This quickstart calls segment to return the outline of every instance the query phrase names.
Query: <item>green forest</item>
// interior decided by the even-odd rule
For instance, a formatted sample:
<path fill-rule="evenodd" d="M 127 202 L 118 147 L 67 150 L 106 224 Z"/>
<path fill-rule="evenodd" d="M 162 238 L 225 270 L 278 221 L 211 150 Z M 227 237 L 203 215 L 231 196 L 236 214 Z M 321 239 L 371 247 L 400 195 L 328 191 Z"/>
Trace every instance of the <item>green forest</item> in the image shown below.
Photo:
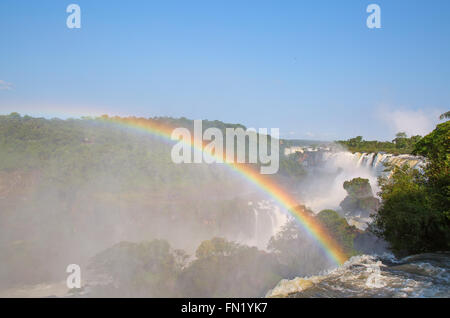
<path fill-rule="evenodd" d="M 391 141 L 375 141 L 377 140 L 370 141 L 364 140 L 362 136 L 358 136 L 347 140 L 341 140 L 336 142 L 343 146 L 347 149 L 352 152 L 361 152 L 372 153 L 383 152 L 395 154 L 412 154 L 415 145 L 422 137 L 418 135 L 408 137 L 406 133 L 402 132 L 396 133 L 396 138 Z"/>
<path fill-rule="evenodd" d="M 56 118 L 52 119 L 36 118 L 15 113 L 8 115 L 0 115 L 0 149 L 2 153 L 0 164 L 0 171 L 20 169 L 30 171 L 34 169 L 46 167 L 45 172 L 51 177 L 51 166 L 56 168 L 52 170 L 65 170 L 70 181 L 83 182 L 76 179 L 91 172 L 98 173 L 111 167 L 126 167 L 127 170 L 117 171 L 121 174 L 128 174 L 136 184 L 143 180 L 149 186 L 148 181 L 150 177 L 159 186 L 160 176 L 154 171 L 176 174 L 167 176 L 165 180 L 173 180 L 175 184 L 180 185 L 183 172 L 188 171 L 184 167 L 164 169 L 170 162 L 170 146 L 174 143 L 143 133 L 138 133 L 131 128 L 125 128 L 104 119 L 106 115 L 97 118 L 85 117 L 78 119 L 69 119 L 63 120 Z M 185 118 L 156 117 L 144 119 L 152 123 L 167 125 L 174 127 L 183 127 L 193 131 L 193 121 Z M 285 177 L 304 175 L 303 169 L 292 160 L 281 155 L 279 175 Z M 224 132 L 226 128 L 247 128 L 239 124 L 228 124 L 217 120 L 213 121 L 203 120 L 203 130 L 213 127 L 218 128 Z M 151 166 L 147 165 L 148 160 L 152 162 Z M 248 151 L 248 138 L 246 146 Z"/>
<path fill-rule="evenodd" d="M 438 125 L 435 130 L 417 142 L 414 147 L 412 154 L 424 156 L 428 161 L 423 172 L 406 167 L 394 167 L 392 176 L 388 178 L 381 178 L 379 182 L 381 186 L 380 196 L 382 200 L 382 204 L 375 218 L 376 233 L 387 240 L 395 252 L 401 255 L 406 255 L 429 252 L 450 250 L 450 120 Z"/>
<path fill-rule="evenodd" d="M 7 260 L 0 270 L 0 280 L 4 286 L 15 286 L 18 282 L 37 283 L 58 278 L 53 273 L 66 265 L 68 256 L 95 255 L 85 261 L 94 272 L 112 277 L 114 284 L 96 287 L 94 293 L 101 296 L 122 295 L 124 291 L 130 296 L 261 297 L 281 279 L 316 274 L 320 263 L 325 270 L 330 263 L 314 241 L 306 239 L 307 233 L 291 220 L 270 240 L 265 251 L 228 240 L 223 236 L 251 235 L 255 227 L 252 210 L 241 181 L 216 165 L 174 165 L 170 158 L 171 143 L 154 136 L 116 125 L 101 118 L 57 119 L 34 118 L 13 113 L 0 117 L 0 233 L 0 253 Z M 339 142 L 351 151 L 409 153 L 425 157 L 427 164 L 422 171 L 401 167 L 390 167 L 394 170 L 389 178 L 379 178 L 381 202 L 373 196 L 368 180 L 360 177 L 347 181 L 342 185 L 348 194 L 340 205 L 342 211 L 324 210 L 315 216 L 350 257 L 368 251 L 360 249 L 358 243 L 370 234 L 350 226 L 342 214 L 363 210 L 376 217 L 370 231 L 388 242 L 392 250 L 398 255 L 450 250 L 450 157 L 450 120 L 438 125 L 430 135 L 408 137 L 400 132 L 392 142 L 364 141 L 361 137 Z M 307 171 L 293 157 L 280 156 L 280 172 L 273 177 L 285 184 L 301 180 Z M 185 118 L 158 117 L 145 120 L 191 129 L 193 121 Z M 246 127 L 217 121 L 203 121 L 204 128 Z M 135 240 L 122 241 L 123 232 L 133 233 Z M 43 257 L 53 260 L 55 269 L 39 261 Z M 27 267 L 29 263 L 35 264 L 31 270 Z"/>

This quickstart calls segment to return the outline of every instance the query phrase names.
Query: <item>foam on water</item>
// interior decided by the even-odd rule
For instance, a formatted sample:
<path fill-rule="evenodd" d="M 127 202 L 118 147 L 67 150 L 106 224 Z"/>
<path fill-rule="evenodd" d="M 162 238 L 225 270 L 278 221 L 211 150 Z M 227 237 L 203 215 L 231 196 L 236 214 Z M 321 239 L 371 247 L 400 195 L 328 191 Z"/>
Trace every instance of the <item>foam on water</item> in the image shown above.
<path fill-rule="evenodd" d="M 391 255 L 376 256 L 362 255 L 353 257 L 342 266 L 316 276 L 283 280 L 266 295 L 270 297 L 450 297 L 450 253 L 433 253 L 431 254 L 421 254 L 402 259 L 396 259 Z"/>

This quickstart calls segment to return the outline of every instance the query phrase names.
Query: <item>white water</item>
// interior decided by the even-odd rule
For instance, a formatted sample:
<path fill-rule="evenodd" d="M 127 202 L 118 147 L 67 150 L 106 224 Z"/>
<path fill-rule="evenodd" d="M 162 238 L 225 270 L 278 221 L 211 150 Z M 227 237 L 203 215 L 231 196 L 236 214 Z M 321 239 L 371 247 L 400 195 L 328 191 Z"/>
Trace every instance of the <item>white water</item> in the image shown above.
<path fill-rule="evenodd" d="M 255 246 L 262 250 L 266 249 L 270 238 L 276 234 L 288 220 L 288 217 L 274 201 L 270 200 L 262 200 L 255 202 L 249 202 L 249 205 L 253 207 L 254 219 L 254 231 L 253 236 L 250 240 L 246 240 L 244 243 L 251 246 Z"/>
<path fill-rule="evenodd" d="M 384 172 L 386 164 L 399 165 L 407 164 L 415 168 L 420 168 L 423 164 L 423 158 L 409 155 L 401 155 L 395 156 L 391 154 L 375 153 L 353 153 L 342 151 L 340 152 L 324 152 L 315 154 L 321 156 L 313 165 L 307 165 L 310 176 L 298 186 L 301 196 L 298 200 L 317 213 L 324 209 L 332 209 L 339 210 L 339 204 L 346 197 L 347 193 L 343 187 L 343 182 L 359 177 L 368 179 L 375 196 L 379 190 L 377 179 L 380 175 L 388 176 L 389 172 Z M 289 219 L 286 213 L 272 200 L 249 201 L 254 213 L 254 229 L 251 238 L 246 237 L 238 240 L 245 244 L 265 250 L 271 237 L 276 234 Z M 348 219 L 349 222 L 361 229 L 365 229 L 369 220 L 358 220 Z"/>
<path fill-rule="evenodd" d="M 368 179 L 374 194 L 376 197 L 379 190 L 377 178 L 381 176 L 388 177 L 390 172 L 385 172 L 386 165 L 395 165 L 400 166 L 406 164 L 413 168 L 421 169 L 424 163 L 423 158 L 410 155 L 396 155 L 381 153 L 352 153 L 345 151 L 340 152 L 323 152 L 318 154 L 320 157 L 314 165 L 308 165 L 308 169 L 310 173 L 310 177 L 300 185 L 299 189 L 303 202 L 316 213 L 324 209 L 339 209 L 340 202 L 346 197 L 347 193 L 343 187 L 343 183 L 357 177 Z"/>
<path fill-rule="evenodd" d="M 378 256 L 362 255 L 353 257 L 340 267 L 330 271 L 314 276 L 281 281 L 275 288 L 268 292 L 267 297 L 450 297 L 450 253 L 434 253 L 417 255 L 398 260 L 391 255 Z"/>

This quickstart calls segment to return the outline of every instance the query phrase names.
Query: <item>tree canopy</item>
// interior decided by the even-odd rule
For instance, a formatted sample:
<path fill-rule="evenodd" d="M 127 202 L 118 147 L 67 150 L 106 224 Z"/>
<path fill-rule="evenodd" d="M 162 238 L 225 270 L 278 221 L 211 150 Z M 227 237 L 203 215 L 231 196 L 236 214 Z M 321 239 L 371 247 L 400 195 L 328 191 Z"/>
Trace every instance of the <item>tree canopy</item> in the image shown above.
<path fill-rule="evenodd" d="M 358 136 L 347 140 L 341 140 L 336 142 L 345 147 L 352 152 L 365 152 L 369 153 L 374 152 L 383 152 L 397 154 L 409 154 L 414 150 L 414 146 L 417 141 L 420 140 L 421 136 L 417 135 L 409 137 L 404 132 L 400 132 L 396 134 L 396 138 L 391 141 L 393 142 L 385 141 L 370 141 L 364 140 L 362 136 Z"/>
<path fill-rule="evenodd" d="M 380 179 L 382 205 L 376 217 L 377 234 L 384 238 L 390 243 L 393 250 L 400 254 L 406 254 L 450 250 L 450 176 L 449 172 L 450 156 L 450 121 L 437 125 L 436 129 L 416 143 L 413 153 L 427 157 L 427 163 L 423 171 L 414 170 L 407 167 L 395 167 L 392 175 L 389 179 L 385 178 Z"/>

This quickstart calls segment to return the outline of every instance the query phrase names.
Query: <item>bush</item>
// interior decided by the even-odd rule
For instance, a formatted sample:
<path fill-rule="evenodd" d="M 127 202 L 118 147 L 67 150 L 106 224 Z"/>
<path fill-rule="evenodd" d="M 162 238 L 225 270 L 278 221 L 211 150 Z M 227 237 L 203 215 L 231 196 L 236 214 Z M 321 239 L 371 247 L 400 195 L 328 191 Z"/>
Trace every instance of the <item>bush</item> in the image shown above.
<path fill-rule="evenodd" d="M 350 256 L 357 255 L 353 245 L 353 241 L 358 230 L 354 226 L 350 226 L 347 222 L 345 218 L 341 217 L 337 212 L 333 210 L 328 209 L 322 211 L 318 213 L 317 217 L 320 223 L 327 229 L 330 234 L 339 244 L 343 248 L 345 253 Z"/>
<path fill-rule="evenodd" d="M 450 121 L 437 126 L 435 130 L 417 143 L 414 152 L 427 158 L 428 162 L 423 172 L 412 169 L 406 166 L 394 168 L 391 178 L 387 179 L 380 179 L 382 204 L 375 221 L 377 229 L 375 233 L 389 242 L 393 251 L 399 254 L 409 254 L 449 250 L 450 246 L 450 187 L 449 164 L 450 134 Z"/>

